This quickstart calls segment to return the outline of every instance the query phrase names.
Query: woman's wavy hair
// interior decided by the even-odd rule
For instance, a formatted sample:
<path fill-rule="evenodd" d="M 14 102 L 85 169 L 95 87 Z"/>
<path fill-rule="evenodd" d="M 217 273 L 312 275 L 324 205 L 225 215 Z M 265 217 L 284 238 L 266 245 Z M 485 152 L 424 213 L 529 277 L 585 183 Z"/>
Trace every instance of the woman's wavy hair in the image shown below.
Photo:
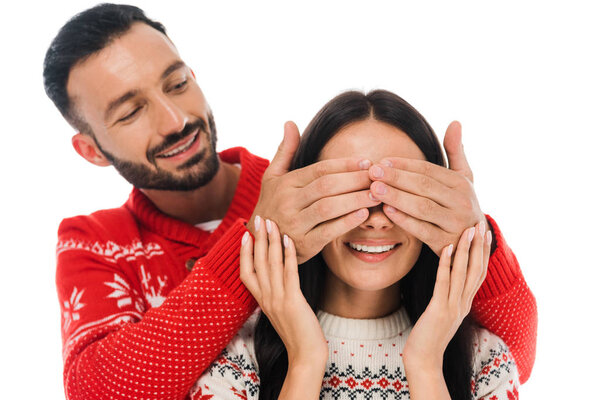
<path fill-rule="evenodd" d="M 347 125 L 372 118 L 378 121 L 388 124 L 405 132 L 423 153 L 428 161 L 446 167 L 444 156 L 439 142 L 434 132 L 423 116 L 407 102 L 393 93 L 383 90 L 375 90 L 366 94 L 355 91 L 344 92 L 327 103 L 316 115 L 309 124 L 302 136 L 299 147 L 292 162 L 291 169 L 298 169 L 317 162 L 323 148 L 335 134 Z M 288 362 L 285 346 L 267 317 L 261 313 L 256 326 L 254 340 L 260 378 L 260 400 L 275 400 L 280 392 L 287 372 Z M 469 320 L 465 319 L 445 351 L 443 365 L 444 377 L 452 399 L 471 399 L 472 355 L 473 331 Z M 402 303 L 414 325 L 428 305 L 433 293 L 439 259 L 429 247 L 424 245 L 417 261 L 412 269 L 400 282 Z M 327 266 L 319 253 L 299 267 L 300 288 L 315 313 L 321 304 Z"/>

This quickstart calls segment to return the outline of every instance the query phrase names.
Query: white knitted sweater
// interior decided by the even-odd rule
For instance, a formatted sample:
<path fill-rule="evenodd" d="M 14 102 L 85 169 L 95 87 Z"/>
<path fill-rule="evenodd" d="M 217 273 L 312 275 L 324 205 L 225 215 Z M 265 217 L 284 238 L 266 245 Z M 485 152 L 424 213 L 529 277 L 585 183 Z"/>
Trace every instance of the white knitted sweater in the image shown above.
<path fill-rule="evenodd" d="M 329 357 L 321 391 L 321 399 L 368 399 L 372 400 L 387 399 L 410 399 L 409 390 L 402 359 L 402 351 L 412 327 L 406 312 L 401 310 L 383 318 L 366 320 L 343 318 L 320 311 L 317 316 L 329 345 Z M 260 382 L 254 350 L 253 336 L 258 314 L 254 314 L 195 385 L 191 392 L 191 399 L 258 399 Z M 505 399 L 512 400 L 518 398 L 518 374 L 515 363 L 507 347 L 500 338 L 483 329 L 478 329 L 474 348 L 473 377 L 471 383 L 473 399 L 500 400 Z"/>

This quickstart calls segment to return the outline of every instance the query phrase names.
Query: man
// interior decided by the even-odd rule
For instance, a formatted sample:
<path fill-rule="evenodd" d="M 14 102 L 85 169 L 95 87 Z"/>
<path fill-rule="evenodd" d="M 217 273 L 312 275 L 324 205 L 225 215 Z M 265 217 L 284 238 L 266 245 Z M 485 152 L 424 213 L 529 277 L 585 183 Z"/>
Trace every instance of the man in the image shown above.
<path fill-rule="evenodd" d="M 66 119 L 78 132 L 72 137 L 73 148 L 87 161 L 100 166 L 112 165 L 135 187 L 124 206 L 62 221 L 57 248 L 57 289 L 62 311 L 65 392 L 69 399 L 145 398 L 182 399 L 199 376 L 233 336 L 257 304 L 239 279 L 239 246 L 247 221 L 258 215 L 272 219 L 295 241 L 300 261 L 308 260 L 333 238 L 359 225 L 368 217 L 368 208 L 386 202 L 386 211 L 392 220 L 437 251 L 448 243 L 457 242 L 461 231 L 484 218 L 472 188 L 472 176 L 461 149 L 459 124 L 450 124 L 445 142 L 452 170 L 443 170 L 464 184 L 441 188 L 430 184 L 440 171 L 429 164 L 394 160 L 390 165 L 373 165 L 367 160 L 329 160 L 298 171 L 286 171 L 300 138 L 294 123 L 286 124 L 283 142 L 271 164 L 238 147 L 216 154 L 216 131 L 212 114 L 190 68 L 182 61 L 162 25 L 147 18 L 139 8 L 104 3 L 74 17 L 60 31 L 47 52 L 44 67 L 45 90 Z M 527 379 L 533 363 L 537 317 L 535 302 L 523 278 L 517 262 L 493 220 L 487 218 L 496 241 L 487 276 L 473 304 L 474 318 L 504 339 L 515 356 L 523 381 Z M 441 195 L 457 199 L 452 206 L 437 208 L 432 198 Z"/>

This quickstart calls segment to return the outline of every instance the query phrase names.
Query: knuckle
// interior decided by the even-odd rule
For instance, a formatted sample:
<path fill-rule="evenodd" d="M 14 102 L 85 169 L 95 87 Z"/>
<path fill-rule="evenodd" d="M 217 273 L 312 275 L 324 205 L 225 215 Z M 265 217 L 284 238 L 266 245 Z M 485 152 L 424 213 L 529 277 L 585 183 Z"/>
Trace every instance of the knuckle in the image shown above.
<path fill-rule="evenodd" d="M 319 217 L 325 217 L 329 215 L 331 211 L 331 206 L 328 201 L 324 200 L 321 200 L 316 203 L 316 211 Z"/>
<path fill-rule="evenodd" d="M 314 174 L 315 178 L 317 178 L 325 176 L 327 173 L 327 166 L 325 163 L 321 162 L 322 163 L 318 163 L 314 164 Z"/>
<path fill-rule="evenodd" d="M 331 187 L 331 179 L 327 176 L 323 176 L 319 178 L 314 182 L 314 183 L 316 191 L 321 194 L 324 194 L 328 192 L 328 188 Z"/>
<path fill-rule="evenodd" d="M 433 210 L 433 205 L 432 201 L 427 199 L 423 199 L 418 202 L 417 207 L 417 211 L 419 212 L 420 216 L 425 216 L 430 215 Z"/>
<path fill-rule="evenodd" d="M 431 179 L 426 176 L 420 176 L 418 179 L 418 185 L 421 190 L 425 192 L 429 192 L 431 190 L 432 186 L 432 184 Z"/>
<path fill-rule="evenodd" d="M 433 170 L 433 166 L 431 163 L 427 162 L 423 164 L 423 174 L 428 176 L 432 174 Z"/>

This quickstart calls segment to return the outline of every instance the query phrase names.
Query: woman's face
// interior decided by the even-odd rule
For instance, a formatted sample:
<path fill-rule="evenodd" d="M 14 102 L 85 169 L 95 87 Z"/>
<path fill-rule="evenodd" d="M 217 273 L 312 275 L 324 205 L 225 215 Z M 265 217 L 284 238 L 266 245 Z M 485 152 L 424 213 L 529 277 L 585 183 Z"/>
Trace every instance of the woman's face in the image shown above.
<path fill-rule="evenodd" d="M 346 292 L 361 291 L 378 291 L 390 287 L 398 282 L 410 271 L 420 254 L 422 242 L 393 223 L 384 213 L 381 205 L 369 209 L 370 214 L 367 220 L 356 228 L 339 237 L 324 247 L 322 255 L 331 272 L 328 276 L 328 287 L 334 287 Z M 425 160 L 425 156 L 413 141 L 402 131 L 388 124 L 371 119 L 354 123 L 342 129 L 326 144 L 320 155 L 320 160 L 350 157 L 361 157 L 376 163 L 387 157 L 400 157 Z"/>

